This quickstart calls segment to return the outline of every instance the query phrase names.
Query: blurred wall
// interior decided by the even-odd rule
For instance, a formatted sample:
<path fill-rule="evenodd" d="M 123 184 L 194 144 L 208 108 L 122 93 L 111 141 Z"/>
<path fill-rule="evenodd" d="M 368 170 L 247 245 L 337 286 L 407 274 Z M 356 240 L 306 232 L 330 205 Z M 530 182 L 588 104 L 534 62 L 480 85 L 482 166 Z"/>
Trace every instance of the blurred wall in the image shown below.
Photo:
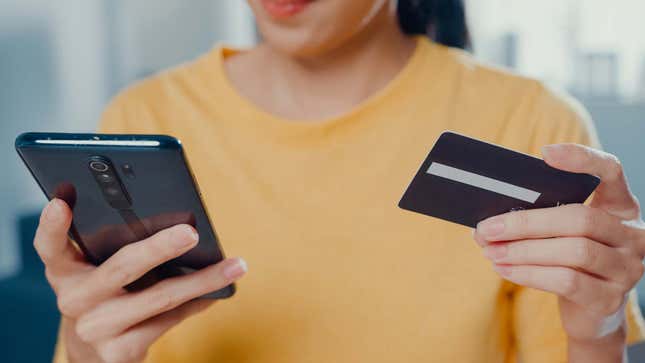
<path fill-rule="evenodd" d="M 624 104 L 618 103 L 596 103 L 590 102 L 586 104 L 594 118 L 603 147 L 608 151 L 618 156 L 625 169 L 633 192 L 638 196 L 643 204 L 645 200 L 645 102 Z"/>

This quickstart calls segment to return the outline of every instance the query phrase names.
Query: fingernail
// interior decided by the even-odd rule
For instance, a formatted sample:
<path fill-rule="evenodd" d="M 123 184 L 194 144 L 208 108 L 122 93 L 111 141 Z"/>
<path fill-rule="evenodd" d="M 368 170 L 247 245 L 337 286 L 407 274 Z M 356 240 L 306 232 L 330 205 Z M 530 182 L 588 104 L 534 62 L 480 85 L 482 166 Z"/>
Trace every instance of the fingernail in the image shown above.
<path fill-rule="evenodd" d="M 246 262 L 241 258 L 237 258 L 234 263 L 232 263 L 224 267 L 223 273 L 226 278 L 230 280 L 236 280 L 247 272 L 248 268 Z"/>
<path fill-rule="evenodd" d="M 477 230 L 478 229 L 474 229 L 473 232 L 473 238 L 476 243 L 480 246 L 483 247 L 487 245 L 487 241 L 486 240 L 481 237 L 483 236 L 478 235 Z"/>
<path fill-rule="evenodd" d="M 55 221 L 62 210 L 61 201 L 55 198 L 54 198 L 47 204 L 43 212 L 45 219 L 49 221 Z"/>
<path fill-rule="evenodd" d="M 477 227 L 478 232 L 485 237 L 494 237 L 499 235 L 504 232 L 505 226 L 504 222 L 502 217 L 497 216 L 479 223 Z"/>
<path fill-rule="evenodd" d="M 511 273 L 511 269 L 509 266 L 503 265 L 499 265 L 495 264 L 493 267 L 495 271 L 499 274 L 504 277 L 509 277 Z"/>
<path fill-rule="evenodd" d="M 498 261 L 502 259 L 507 256 L 507 246 L 503 245 L 496 245 L 494 246 L 488 246 L 483 249 L 483 252 L 485 256 L 493 261 Z"/>
<path fill-rule="evenodd" d="M 198 241 L 199 239 L 199 235 L 195 228 L 188 226 L 187 228 L 189 229 L 191 236 L 194 241 Z"/>
<path fill-rule="evenodd" d="M 184 226 L 186 229 L 190 238 L 187 238 L 184 236 L 177 238 L 173 238 L 172 242 L 176 248 L 181 249 L 191 247 L 197 244 L 199 237 L 195 230 L 189 226 Z"/>

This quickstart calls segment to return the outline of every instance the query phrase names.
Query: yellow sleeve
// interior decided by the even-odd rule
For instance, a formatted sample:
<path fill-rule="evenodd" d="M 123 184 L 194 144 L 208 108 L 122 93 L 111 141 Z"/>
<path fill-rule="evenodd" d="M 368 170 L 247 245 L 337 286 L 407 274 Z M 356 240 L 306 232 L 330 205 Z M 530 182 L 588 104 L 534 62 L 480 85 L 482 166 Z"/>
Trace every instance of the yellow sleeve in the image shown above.
<path fill-rule="evenodd" d="M 515 346 L 519 362 L 526 363 L 551 362 L 567 362 L 567 342 L 566 335 L 562 327 L 559 313 L 558 298 L 553 294 L 514 285 L 513 292 L 512 314 L 513 320 L 512 327 Z M 542 145 L 564 142 L 572 142 L 600 148 L 600 144 L 590 117 L 581 105 L 565 95 L 557 94 L 545 88 L 536 101 L 532 131 L 531 153 L 539 155 Z M 626 314 L 629 344 L 645 339 L 645 330 L 635 291 L 630 293 Z"/>

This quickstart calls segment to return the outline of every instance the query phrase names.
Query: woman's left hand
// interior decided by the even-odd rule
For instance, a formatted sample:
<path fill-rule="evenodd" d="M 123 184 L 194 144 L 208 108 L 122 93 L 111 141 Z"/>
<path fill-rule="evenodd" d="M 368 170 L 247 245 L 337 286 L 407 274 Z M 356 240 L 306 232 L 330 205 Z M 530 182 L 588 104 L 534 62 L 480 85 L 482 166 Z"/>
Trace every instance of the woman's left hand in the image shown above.
<path fill-rule="evenodd" d="M 645 225 L 642 220 L 638 201 L 630 191 L 620 163 L 615 156 L 590 148 L 573 144 L 561 144 L 544 147 L 543 152 L 546 162 L 553 167 L 567 171 L 594 174 L 602 179 L 590 205 L 567 205 L 552 208 L 512 212 L 485 220 L 478 225 L 474 238 L 484 249 L 484 254 L 493 261 L 495 270 L 504 278 L 517 284 L 554 293 L 559 296 L 562 323 L 570 339 L 583 342 L 592 342 L 624 328 L 624 310 L 628 292 L 637 284 L 644 272 L 643 259 L 645 255 Z"/>

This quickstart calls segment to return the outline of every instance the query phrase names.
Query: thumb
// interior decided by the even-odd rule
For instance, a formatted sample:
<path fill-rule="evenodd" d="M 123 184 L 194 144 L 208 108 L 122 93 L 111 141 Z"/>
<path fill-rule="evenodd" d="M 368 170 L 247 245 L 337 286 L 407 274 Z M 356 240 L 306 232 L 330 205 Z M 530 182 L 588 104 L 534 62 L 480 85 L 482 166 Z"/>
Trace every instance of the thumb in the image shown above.
<path fill-rule="evenodd" d="M 640 214 L 639 204 L 636 198 L 631 192 L 621 164 L 617 157 L 611 154 L 585 146 L 576 144 L 555 144 L 543 147 L 542 152 L 546 163 L 555 168 L 571 172 L 592 174 L 598 176 L 601 180 L 592 200 L 592 206 L 602 209 L 618 217 L 629 220 L 638 218 Z"/>

